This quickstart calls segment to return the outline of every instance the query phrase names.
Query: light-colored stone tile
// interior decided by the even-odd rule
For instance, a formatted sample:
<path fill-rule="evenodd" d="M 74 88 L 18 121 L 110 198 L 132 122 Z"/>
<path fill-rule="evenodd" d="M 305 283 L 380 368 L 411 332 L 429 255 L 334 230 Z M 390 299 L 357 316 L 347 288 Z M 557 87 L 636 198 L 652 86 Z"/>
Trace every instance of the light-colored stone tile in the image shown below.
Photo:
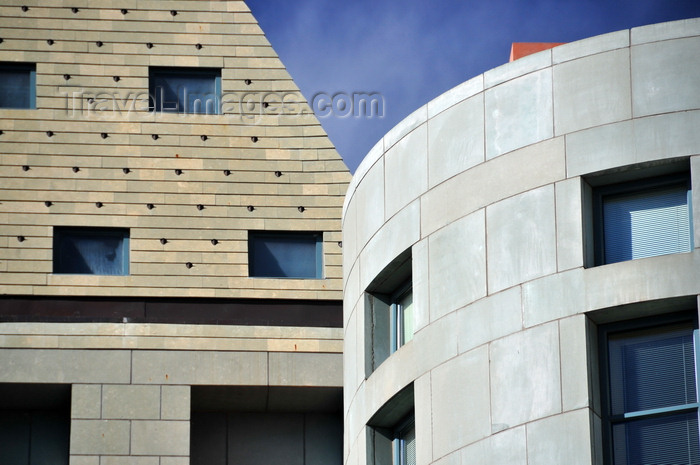
<path fill-rule="evenodd" d="M 416 200 L 403 209 L 384 225 L 370 241 L 361 254 L 360 259 L 360 289 L 366 289 L 376 276 L 399 255 L 419 240 L 420 236 L 420 202 Z"/>
<path fill-rule="evenodd" d="M 453 88 L 437 97 L 428 103 L 428 118 L 432 118 L 449 108 L 483 91 L 483 74 L 475 77 Z"/>
<path fill-rule="evenodd" d="M 586 317 L 580 314 L 559 321 L 560 333 L 560 351 L 562 394 L 562 406 L 564 411 L 572 410 L 592 406 L 589 397 L 589 389 L 590 381 L 588 376 L 589 370 L 588 356 L 591 355 L 588 349 L 588 342 L 586 326 Z"/>
<path fill-rule="evenodd" d="M 160 457 L 160 465 L 190 465 L 190 461 L 189 457 Z"/>
<path fill-rule="evenodd" d="M 640 162 L 689 156 L 700 153 L 700 131 L 695 130 L 700 126 L 700 110 L 693 110 L 635 119 L 634 124 L 636 162 Z"/>
<path fill-rule="evenodd" d="M 690 157 L 691 169 L 692 204 L 692 208 L 694 239 L 694 244 L 695 248 L 700 248 L 700 156 Z"/>
<path fill-rule="evenodd" d="M 450 312 L 455 310 L 486 295 L 486 259 L 484 211 L 479 211 L 452 223 L 429 237 L 429 268 L 430 320 L 434 321 Z"/>
<path fill-rule="evenodd" d="M 384 137 L 384 150 L 388 151 L 397 143 L 407 135 L 423 124 L 427 121 L 427 113 L 428 115 L 427 105 L 425 105 L 410 114 L 387 133 Z"/>
<path fill-rule="evenodd" d="M 129 454 L 130 446 L 130 422 L 119 420 L 71 420 L 70 445 L 71 454 L 82 455 L 125 455 Z"/>
<path fill-rule="evenodd" d="M 628 47 L 630 42 L 628 30 L 624 30 L 600 35 L 561 45 L 552 49 L 552 57 L 555 64 L 578 58 L 622 48 Z"/>
<path fill-rule="evenodd" d="M 414 244 L 412 248 L 412 276 L 414 315 L 414 331 L 417 332 L 429 324 L 430 320 L 429 285 L 429 253 L 428 240 L 425 239 Z"/>
<path fill-rule="evenodd" d="M 190 386 L 161 386 L 161 419 L 166 420 L 190 420 L 190 415 L 191 391 Z"/>
<path fill-rule="evenodd" d="M 134 351 L 133 356 L 133 382 L 140 384 L 224 384 L 263 385 L 267 384 L 267 357 L 265 353 L 259 352 L 217 352 L 155 351 Z"/>
<path fill-rule="evenodd" d="M 555 184 L 556 218 L 557 248 L 557 269 L 560 271 L 583 266 L 584 262 L 584 250 L 582 198 L 583 197 L 581 179 L 577 177 Z"/>
<path fill-rule="evenodd" d="M 461 459 L 463 464 L 496 465 L 527 465 L 527 456 L 525 426 L 522 426 L 501 432 L 464 448 L 461 452 Z"/>
<path fill-rule="evenodd" d="M 72 455 L 69 460 L 69 465 L 100 465 L 100 457 L 96 455 L 92 456 L 88 456 Z"/>
<path fill-rule="evenodd" d="M 431 402 L 432 396 L 431 377 L 429 372 L 414 381 L 414 397 L 416 438 L 421 438 L 422 440 L 416 444 L 416 463 L 431 463 L 433 458 L 432 447 L 432 439 L 433 435 Z"/>
<path fill-rule="evenodd" d="M 406 344 L 412 346 L 413 354 L 411 358 L 413 366 L 417 374 L 421 374 L 428 371 L 446 361 L 454 357 L 458 354 L 458 336 L 457 313 L 455 312 L 447 315 L 415 334 L 413 341 Z M 432 350 L 421 350 L 426 347 L 430 347 Z"/>
<path fill-rule="evenodd" d="M 697 77 L 700 72 L 700 36 L 646 44 L 632 47 L 632 89 L 634 113 L 636 117 L 675 111 L 696 109 L 700 107 L 700 84 Z"/>
<path fill-rule="evenodd" d="M 528 464 L 553 464 L 590 465 L 592 460 L 591 451 L 591 432 L 589 414 L 587 408 L 546 418 L 527 425 L 527 446 Z"/>
<path fill-rule="evenodd" d="M 523 322 L 524 327 L 530 327 L 585 311 L 585 281 L 586 273 L 583 269 L 579 268 L 545 277 L 523 284 L 522 288 Z"/>
<path fill-rule="evenodd" d="M 160 386 L 114 385 L 104 385 L 102 391 L 102 417 L 105 419 L 160 419 Z"/>
<path fill-rule="evenodd" d="M 462 353 L 480 345 L 513 333 L 522 329 L 521 292 L 521 287 L 514 287 L 507 290 L 482 299 L 459 310 L 457 314 L 458 333 L 457 331 L 459 353 Z"/>
<path fill-rule="evenodd" d="M 514 285 L 556 272 L 556 244 L 554 194 L 554 187 L 549 185 L 509 198 L 486 208 L 487 240 L 488 255 L 487 260 L 489 293 L 497 292 Z"/>
<path fill-rule="evenodd" d="M 484 161 L 484 101 L 483 94 L 477 94 L 448 109 L 428 121 L 428 160 L 429 186 L 433 187 L 443 181 L 466 170 L 471 167 Z"/>
<path fill-rule="evenodd" d="M 681 37 L 700 36 L 700 18 L 694 18 L 683 20 L 666 22 L 638 27 L 631 29 L 631 44 L 636 45 L 644 43 L 673 39 Z"/>
<path fill-rule="evenodd" d="M 431 384 L 433 423 L 433 457 L 440 457 L 487 436 L 491 433 L 489 399 L 489 359 L 488 348 L 484 346 L 462 355 L 432 370 L 432 386 Z M 465 412 L 468 412 L 469 421 L 465 421 Z"/>
<path fill-rule="evenodd" d="M 71 392 L 71 418 L 76 419 L 97 419 L 101 418 L 101 392 L 102 386 L 95 384 L 86 385 L 82 384 L 73 384 Z"/>
<path fill-rule="evenodd" d="M 552 72 L 549 68 L 517 78 L 495 87 L 487 90 L 485 95 L 486 147 L 486 159 L 490 159 L 511 151 L 549 138 L 553 137 Z"/>
<path fill-rule="evenodd" d="M 551 50 L 548 49 L 541 52 L 531 54 L 489 70 L 484 73 L 484 88 L 488 89 L 495 86 L 510 80 L 551 66 L 552 62 L 551 57 Z"/>
<path fill-rule="evenodd" d="M 389 219 L 408 204 L 427 190 L 428 182 L 428 163 L 427 159 L 428 147 L 428 135 L 427 124 L 423 124 L 414 129 L 387 151 L 384 157 L 385 165 L 385 171 L 384 175 L 385 185 L 384 199 L 385 203 L 385 220 Z"/>
<path fill-rule="evenodd" d="M 190 423 L 187 421 L 142 421 L 141 420 L 131 422 L 131 454 L 136 455 L 188 456 L 190 449 Z"/>
<path fill-rule="evenodd" d="M 555 66 L 553 71 L 554 101 L 554 126 L 556 135 L 566 134 L 591 127 L 631 118 L 632 112 L 630 82 L 630 62 L 628 49 L 621 49 L 574 60 Z"/>
<path fill-rule="evenodd" d="M 623 121 L 581 131 L 566 136 L 566 165 L 567 177 L 571 177 L 588 174 L 614 167 L 632 164 L 637 161 L 636 156 L 634 132 L 634 124 L 630 121 Z"/>
<path fill-rule="evenodd" d="M 526 147 L 488 161 L 454 177 L 433 188 L 421 197 L 421 232 L 424 237 L 462 217 L 494 202 L 543 185 L 558 181 L 565 177 L 565 166 L 564 137 L 559 137 Z"/>
<path fill-rule="evenodd" d="M 0 382 L 53 383 L 129 383 L 130 355 L 128 351 L 57 350 L 26 349 L 22 350 L 2 349 L 0 353 Z"/>
<path fill-rule="evenodd" d="M 342 363 L 342 356 L 338 354 L 269 353 L 269 384 L 275 386 L 342 386 L 343 382 Z"/>
<path fill-rule="evenodd" d="M 560 365 L 558 323 L 551 323 L 517 333 L 495 341 L 490 346 L 491 370 L 490 374 L 491 396 L 491 418 L 493 431 L 499 431 L 554 414 L 561 411 Z"/>
<path fill-rule="evenodd" d="M 160 457 L 155 456 L 151 457 L 117 456 L 103 456 L 100 461 L 100 465 L 159 465 Z"/>
<path fill-rule="evenodd" d="M 382 157 L 370 168 L 360 184 L 357 188 L 354 198 L 355 208 L 357 212 L 357 246 L 354 251 L 357 253 L 361 252 L 367 242 L 384 223 L 385 214 L 384 197 L 384 158 Z"/>

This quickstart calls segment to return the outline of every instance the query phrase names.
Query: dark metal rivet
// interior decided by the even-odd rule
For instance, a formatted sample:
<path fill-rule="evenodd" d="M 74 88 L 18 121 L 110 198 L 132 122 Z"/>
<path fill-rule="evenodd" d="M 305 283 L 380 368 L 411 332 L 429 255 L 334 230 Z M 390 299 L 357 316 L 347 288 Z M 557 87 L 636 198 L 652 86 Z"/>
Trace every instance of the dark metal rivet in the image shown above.
<path fill-rule="evenodd" d="M 121 14 L 125 15 L 126 13 L 127 15 L 128 11 L 127 9 L 121 9 L 120 12 L 121 10 Z"/>
<path fill-rule="evenodd" d="M 124 174 L 127 174 L 131 172 L 130 168 L 126 167 L 128 168 L 123 168 L 122 170 Z"/>
<path fill-rule="evenodd" d="M 191 269 L 194 265 L 190 262 L 188 262 L 184 265 L 189 269 Z"/>
<path fill-rule="evenodd" d="M 195 47 L 197 50 L 201 50 L 202 48 L 202 44 L 198 43 L 195 46 Z"/>
<path fill-rule="evenodd" d="M 44 203 L 46 207 L 50 207 L 54 204 L 50 201 L 45 201 Z"/>
<path fill-rule="evenodd" d="M 267 108 L 269 107 L 269 103 L 267 102 L 263 102 L 262 106 L 264 107 L 262 108 Z"/>
<path fill-rule="evenodd" d="M 171 10 L 170 13 L 173 16 L 175 16 L 179 13 L 175 10 Z"/>
<path fill-rule="evenodd" d="M 226 169 L 222 172 L 226 175 L 224 176 L 229 176 L 231 173 L 231 171 L 227 169 Z"/>
<path fill-rule="evenodd" d="M 120 77 L 118 76 L 113 76 L 113 80 L 116 82 L 119 82 L 120 81 Z"/>
<path fill-rule="evenodd" d="M 53 137 L 54 133 L 53 131 L 46 131 L 46 135 L 49 137 Z"/>
<path fill-rule="evenodd" d="M 101 133 L 101 138 L 105 139 L 109 136 L 108 135 L 107 133 Z"/>
<path fill-rule="evenodd" d="M 30 167 L 27 165 L 23 165 L 22 168 L 23 172 L 24 170 L 25 172 L 30 170 Z"/>
<path fill-rule="evenodd" d="M 178 176 L 183 174 L 183 170 L 179 169 L 175 169 L 175 174 L 178 175 Z"/>
<path fill-rule="evenodd" d="M 97 208 L 101 208 L 103 207 L 103 203 L 98 201 L 98 202 L 95 203 L 95 205 Z"/>
<path fill-rule="evenodd" d="M 76 173 L 80 171 L 80 168 L 76 166 L 72 168 L 72 170 L 75 174 Z"/>
<path fill-rule="evenodd" d="M 87 99 L 87 101 L 89 104 L 93 104 L 95 101 L 95 99 L 91 97 Z"/>
<path fill-rule="evenodd" d="M 163 245 L 167 244 L 168 240 L 165 238 L 161 238 L 160 241 L 161 244 Z"/>
<path fill-rule="evenodd" d="M 257 136 L 253 136 L 252 135 L 251 140 L 253 143 L 257 143 L 259 139 Z"/>
<path fill-rule="evenodd" d="M 247 209 L 250 213 L 251 212 L 255 210 L 255 207 L 251 205 L 249 205 L 248 207 L 247 205 Z"/>
<path fill-rule="evenodd" d="M 211 242 L 212 245 L 216 246 L 219 242 L 217 239 L 212 239 Z"/>
<path fill-rule="evenodd" d="M 282 172 L 280 171 L 275 171 L 274 173 L 276 177 L 280 177 L 282 176 Z"/>
<path fill-rule="evenodd" d="M 69 80 L 71 79 L 71 75 L 67 74 L 64 74 L 63 76 L 64 80 Z"/>
<path fill-rule="evenodd" d="M 206 207 L 203 206 L 205 205 L 199 204 L 196 206 L 197 210 L 201 211 L 202 210 Z"/>
<path fill-rule="evenodd" d="M 151 134 L 153 135 L 151 136 L 153 140 L 157 140 L 159 139 L 159 135 L 155 134 Z"/>
<path fill-rule="evenodd" d="M 20 236 L 22 235 L 18 236 L 17 235 L 17 240 L 20 242 L 24 242 L 26 240 L 25 236 Z"/>
<path fill-rule="evenodd" d="M 77 13 L 79 12 L 79 9 L 75 7 L 72 7 L 71 9 L 72 13 L 76 14 Z"/>
<path fill-rule="evenodd" d="M 201 135 L 200 138 L 202 141 L 206 141 L 208 138 L 208 136 L 206 135 Z"/>
<path fill-rule="evenodd" d="M 153 43 L 150 43 L 150 42 L 146 44 L 147 48 L 151 49 L 152 47 L 153 49 Z"/>
<path fill-rule="evenodd" d="M 343 243 L 342 241 L 338 241 L 338 247 L 342 248 L 343 247 Z"/>
<path fill-rule="evenodd" d="M 21 10 L 24 12 L 28 11 L 30 9 L 26 6 L 27 5 L 23 6 L 22 5 Z"/>
<path fill-rule="evenodd" d="M 0 43 L 3 43 L 4 41 L 4 39 L 0 38 Z"/>
<path fill-rule="evenodd" d="M 299 212 L 303 212 L 305 211 L 305 207 L 301 206 L 299 206 L 298 209 Z"/>
<path fill-rule="evenodd" d="M 53 39 L 49 39 L 45 42 L 47 42 L 47 44 L 51 46 L 52 45 L 55 43 Z"/>
<path fill-rule="evenodd" d="M 154 204 L 150 203 L 149 203 L 146 205 L 149 210 L 151 210 L 155 208 Z"/>
<path fill-rule="evenodd" d="M 103 46 L 103 42 L 101 41 L 96 41 L 96 43 L 97 47 L 101 47 Z"/>
<path fill-rule="evenodd" d="M 252 84 L 252 80 L 248 79 L 245 79 L 244 82 L 246 85 L 250 85 Z"/>

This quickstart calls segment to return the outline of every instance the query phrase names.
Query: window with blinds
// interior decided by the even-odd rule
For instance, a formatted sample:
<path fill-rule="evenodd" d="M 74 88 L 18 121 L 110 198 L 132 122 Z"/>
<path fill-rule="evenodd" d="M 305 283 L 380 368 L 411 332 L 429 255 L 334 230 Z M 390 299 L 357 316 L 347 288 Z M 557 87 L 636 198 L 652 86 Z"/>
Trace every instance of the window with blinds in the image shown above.
<path fill-rule="evenodd" d="M 666 321 L 656 326 L 639 326 L 627 327 L 618 325 L 602 328 L 603 356 L 601 361 L 603 386 L 605 433 L 608 462 L 615 465 L 650 464 L 700 464 L 700 447 L 698 417 L 698 399 L 695 361 L 698 336 L 694 318 L 687 320 Z"/>
<path fill-rule="evenodd" d="M 55 227 L 53 241 L 53 272 L 59 274 L 123 275 L 129 275 L 129 230 L 122 228 L 91 228 Z"/>
<path fill-rule="evenodd" d="M 691 192 L 688 174 L 683 174 L 630 183 L 602 187 L 595 191 L 595 201 L 597 213 L 596 264 L 600 265 L 660 255 L 687 252 L 693 249 Z"/>

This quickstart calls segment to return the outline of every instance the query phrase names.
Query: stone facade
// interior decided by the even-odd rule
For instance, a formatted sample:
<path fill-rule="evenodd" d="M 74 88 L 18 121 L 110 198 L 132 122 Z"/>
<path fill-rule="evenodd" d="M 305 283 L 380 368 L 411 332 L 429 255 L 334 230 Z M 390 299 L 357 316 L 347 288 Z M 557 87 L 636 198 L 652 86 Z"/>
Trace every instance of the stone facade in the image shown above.
<path fill-rule="evenodd" d="M 246 411 L 246 421 L 287 411 L 308 419 L 306 445 L 297 441 L 294 450 L 308 451 L 289 458 L 291 464 L 341 463 L 341 439 L 341 207 L 351 175 L 243 1 L 77 1 L 7 2 L 0 6 L 0 63 L 30 63 L 35 71 L 35 109 L 0 108 L 0 387 L 21 399 L 18 405 L 0 404 L 2 415 L 27 403 L 26 411 L 39 409 L 21 392 L 36 384 L 70 387 L 66 414 L 70 421 L 70 465 L 182 465 L 190 463 L 193 411 L 221 410 L 231 414 Z M 54 273 L 53 234 L 61 226 L 125 228 L 129 231 L 129 273 L 119 276 Z M 318 279 L 250 277 L 248 231 L 302 231 L 322 234 L 322 270 Z M 186 114 L 149 111 L 149 73 L 157 67 L 214 69 L 219 73 L 223 107 L 221 114 Z M 212 388 L 223 389 L 222 398 L 239 398 L 239 405 L 211 405 Z M 240 447 L 224 428 L 221 445 Z M 226 463 L 224 454 L 205 458 L 211 463 Z"/>
<path fill-rule="evenodd" d="M 700 82 L 700 21 L 696 19 L 641 27 L 586 39 L 527 56 L 473 78 L 421 107 L 383 137 L 360 165 L 349 188 L 344 207 L 344 313 L 345 461 L 347 465 L 381 464 L 374 435 L 386 426 L 379 418 L 392 409 L 409 413 L 415 424 L 417 464 L 603 464 L 604 448 L 597 333 L 607 323 L 686 310 L 697 316 L 697 296 L 700 292 L 700 196 Z M 692 186 L 690 235 L 696 244 L 686 252 L 596 266 L 592 194 L 600 186 L 675 173 L 684 172 Z M 376 300 L 392 292 L 381 283 L 390 279 L 408 254 L 412 265 L 404 277 L 413 283 L 413 336 L 375 368 L 373 342 L 378 330 Z M 406 391 L 413 395 L 410 407 L 401 398 Z"/>

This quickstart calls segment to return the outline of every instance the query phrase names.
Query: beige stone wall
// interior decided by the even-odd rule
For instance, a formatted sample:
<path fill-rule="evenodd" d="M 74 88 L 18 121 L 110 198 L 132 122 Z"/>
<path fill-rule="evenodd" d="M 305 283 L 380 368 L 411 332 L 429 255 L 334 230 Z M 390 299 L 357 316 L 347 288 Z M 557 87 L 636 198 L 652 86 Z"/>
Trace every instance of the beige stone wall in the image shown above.
<path fill-rule="evenodd" d="M 39 1 L 7 2 L 0 6 L 0 61 L 36 63 L 36 110 L 0 109 L 0 287 L 2 294 L 148 296 L 255 298 L 339 299 L 341 295 L 340 209 L 350 174 L 243 1 L 123 1 Z M 67 226 L 130 227 L 130 276 L 73 276 L 52 274 L 52 227 Z M 232 101 L 223 115 L 182 115 L 150 112 L 131 97 L 148 91 L 148 66 L 221 67 L 223 93 Z M 324 232 L 324 280 L 248 279 L 247 230 L 289 230 Z M 258 102 L 243 112 L 236 102 L 244 95 Z M 104 93 L 116 93 L 120 101 L 106 101 Z M 278 96 L 286 96 L 284 108 Z"/>

